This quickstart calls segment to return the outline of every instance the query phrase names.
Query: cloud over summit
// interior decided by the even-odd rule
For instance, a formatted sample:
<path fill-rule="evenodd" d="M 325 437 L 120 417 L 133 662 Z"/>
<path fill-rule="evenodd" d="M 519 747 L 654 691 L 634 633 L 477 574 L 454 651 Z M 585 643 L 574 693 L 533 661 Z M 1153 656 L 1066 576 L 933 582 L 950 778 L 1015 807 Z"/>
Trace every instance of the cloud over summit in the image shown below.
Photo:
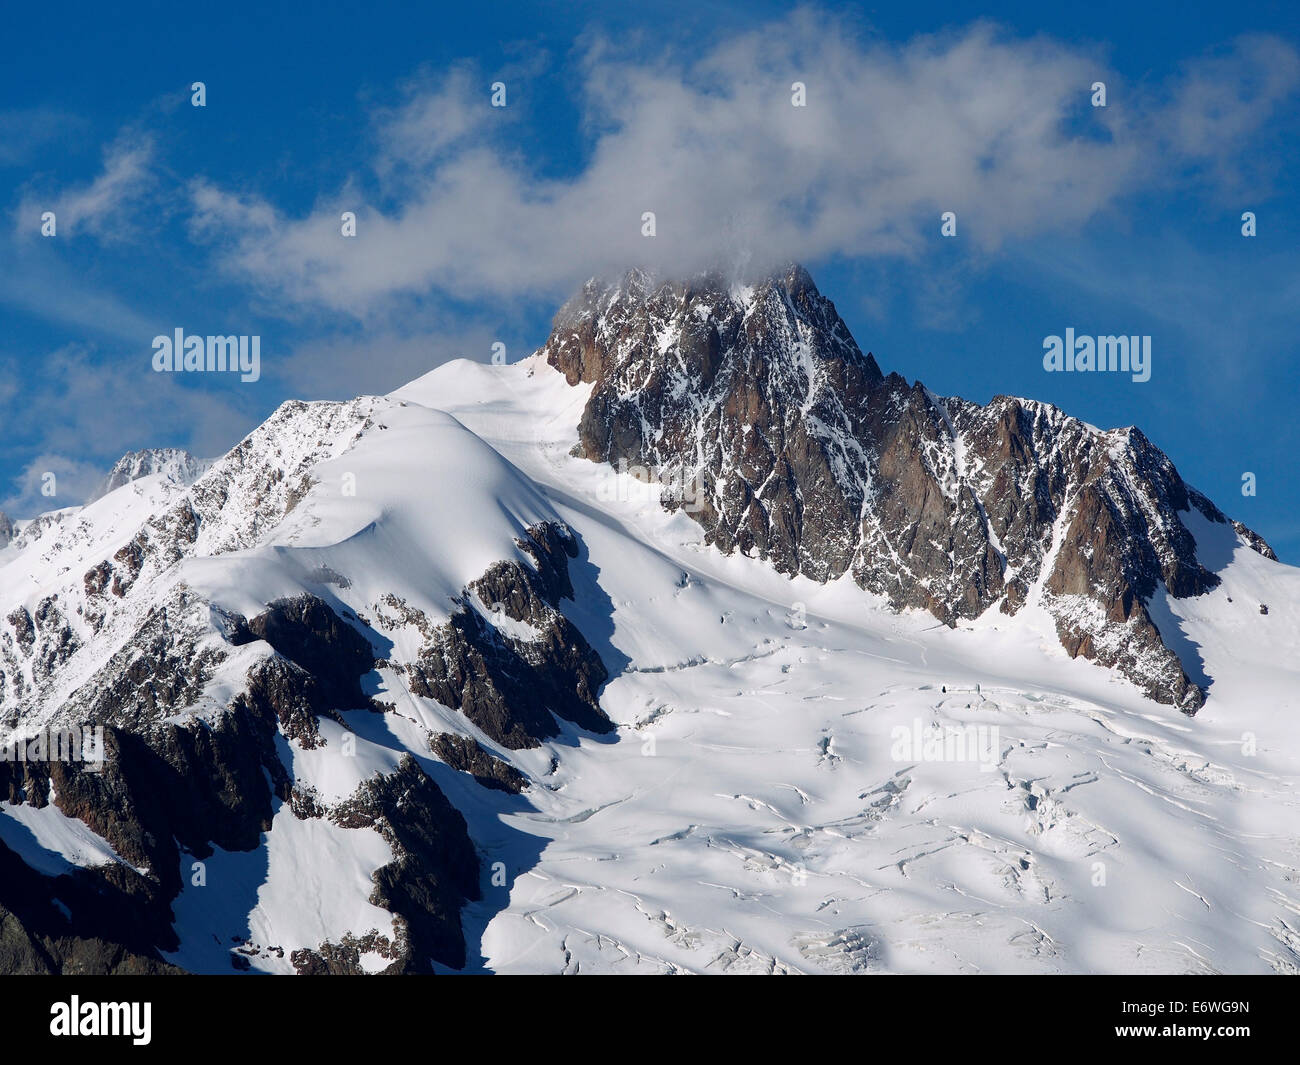
<path fill-rule="evenodd" d="M 895 44 L 866 39 L 836 19 L 803 10 L 783 21 L 722 42 L 696 58 L 630 56 L 608 41 L 588 45 L 578 85 L 590 150 L 582 166 L 561 177 L 545 176 L 511 140 L 511 123 L 489 104 L 491 77 L 455 66 L 442 80 L 413 87 L 403 105 L 374 113 L 373 151 L 344 190 L 320 197 L 313 212 L 293 218 L 265 199 L 195 182 L 193 233 L 214 243 L 225 270 L 284 299 L 364 317 L 403 297 L 433 292 L 457 299 L 530 295 L 561 298 L 585 277 L 638 264 L 672 272 L 714 267 L 761 270 L 778 261 L 911 254 L 938 233 L 940 212 L 956 211 L 962 237 L 983 252 L 1016 238 L 1075 228 L 1133 194 L 1206 175 L 1241 178 L 1228 163 L 1300 81 L 1296 50 L 1275 38 L 1245 37 L 1160 86 L 1126 87 L 1095 52 L 1042 37 L 1013 38 L 988 23 Z M 344 241 L 338 231 L 341 210 L 358 212 L 358 238 Z M 1088 98 L 1095 80 L 1108 83 L 1108 107 L 1092 108 Z M 807 107 L 791 106 L 792 83 L 806 85 Z M 642 214 L 655 212 L 657 236 L 642 236 Z M 508 87 L 517 101 L 528 89 L 518 81 Z"/>

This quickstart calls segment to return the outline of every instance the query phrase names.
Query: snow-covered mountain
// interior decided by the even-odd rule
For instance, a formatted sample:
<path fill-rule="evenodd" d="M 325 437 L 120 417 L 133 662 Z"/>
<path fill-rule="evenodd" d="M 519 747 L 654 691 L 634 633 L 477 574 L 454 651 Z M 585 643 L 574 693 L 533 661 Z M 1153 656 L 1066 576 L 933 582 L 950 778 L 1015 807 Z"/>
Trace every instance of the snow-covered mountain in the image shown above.
<path fill-rule="evenodd" d="M 894 374 L 884 377 L 871 354 L 863 355 L 834 309 L 801 267 L 752 287 L 729 286 L 721 277 L 657 285 L 635 272 L 616 285 L 590 284 L 562 311 L 544 357 L 570 381 L 595 384 L 579 424 L 579 455 L 667 472 L 668 483 L 699 487 L 690 509 L 719 548 L 769 559 L 780 571 L 826 581 L 850 574 L 855 582 L 900 607 L 921 606 L 949 625 L 996 608 L 1011 616 L 1031 602 L 1050 612 L 1068 651 L 1119 669 L 1154 698 L 1195 713 L 1205 696 L 1163 639 L 1148 605 L 1155 596 L 1200 596 L 1218 581 L 1199 561 L 1183 514 L 1195 514 L 1220 525 L 1229 521 L 1210 501 L 1184 484 L 1171 462 L 1134 427 L 1102 433 L 1048 405 L 999 395 L 988 407 L 939 396 Z M 1235 526 L 1254 548 L 1272 559 L 1272 549 L 1247 529 Z"/>
<path fill-rule="evenodd" d="M 287 405 L 195 479 L 171 462 L 140 467 L 99 500 L 30 521 L 0 557 L 0 738 L 89 723 L 105 727 L 105 763 L 0 762 L 0 969 L 11 971 L 558 971 L 1300 971 L 1300 848 L 1294 832 L 1300 737 L 1295 721 L 1300 574 L 1191 487 L 1136 428 L 1102 432 L 1044 404 L 1001 396 L 984 408 L 881 373 L 800 268 L 745 286 L 710 276 L 659 285 L 644 275 L 589 285 L 559 313 L 548 343 L 516 366 L 452 362 L 386 397 Z"/>
<path fill-rule="evenodd" d="M 183 449 L 175 448 L 150 448 L 125 453 L 113 466 L 101 486 L 87 501 L 92 501 L 132 481 L 148 476 L 162 474 L 183 485 L 188 485 L 198 478 L 209 465 Z"/>

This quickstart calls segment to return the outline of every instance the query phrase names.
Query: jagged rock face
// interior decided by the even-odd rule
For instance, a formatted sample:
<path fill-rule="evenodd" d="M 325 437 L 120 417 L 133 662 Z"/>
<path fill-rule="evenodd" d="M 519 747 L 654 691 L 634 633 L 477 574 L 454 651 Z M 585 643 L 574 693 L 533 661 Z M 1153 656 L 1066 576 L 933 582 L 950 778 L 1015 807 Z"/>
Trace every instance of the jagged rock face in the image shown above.
<path fill-rule="evenodd" d="M 75 721 L 108 725 L 146 734 L 163 718 L 197 704 L 215 669 L 225 660 L 225 650 L 204 639 L 197 620 L 206 616 L 206 608 L 183 588 L 162 602 L 151 605 L 125 641 L 89 679 L 67 698 L 62 707 L 66 717 Z M 35 682 L 32 698 L 40 697 L 43 677 L 34 670 Z"/>
<path fill-rule="evenodd" d="M 721 550 L 764 557 L 782 572 L 827 582 L 845 574 L 898 607 L 922 607 L 950 625 L 996 606 L 1013 615 L 1034 595 L 1053 614 L 1065 649 L 1120 670 L 1152 697 L 1194 713 L 1205 698 L 1162 639 L 1145 606 L 1161 582 L 1174 597 L 1200 594 L 1217 582 L 1196 560 L 1194 540 L 1177 516 L 1194 506 L 1214 522 L 1227 520 L 1210 502 L 1185 485 L 1168 459 L 1135 429 L 1100 432 L 1046 404 L 999 396 L 987 406 L 941 397 L 892 373 L 884 376 L 801 267 L 794 267 L 753 287 L 728 284 L 716 276 L 656 285 L 638 272 L 613 285 L 592 281 L 561 310 L 541 355 L 571 383 L 593 385 L 578 426 L 577 453 L 595 461 L 650 469 L 668 486 L 664 506 L 687 511 Z M 1264 554 L 1270 549 L 1248 530 L 1243 535 Z"/>
<path fill-rule="evenodd" d="M 35 917 L 23 917 L 0 904 L 0 972 L 7 974 L 38 975 L 156 975 L 179 974 L 181 970 L 146 954 L 136 953 L 124 947 L 118 938 L 85 937 L 69 934 L 61 914 L 51 905 L 47 905 L 48 913 Z M 0 875 L 17 879 L 29 876 L 35 881 L 27 887 L 34 894 L 49 890 L 40 877 L 7 852 L 0 852 Z"/>
<path fill-rule="evenodd" d="M 326 715 L 342 722 L 337 711 L 373 707 L 373 701 L 363 693 L 358 679 L 372 670 L 377 659 L 368 641 L 316 596 L 304 595 L 271 603 L 267 610 L 247 622 L 241 617 L 227 618 L 230 642 L 237 647 L 254 640 L 263 640 L 279 654 L 250 671 L 248 691 L 241 697 L 273 708 L 284 734 L 310 748 L 316 746 L 317 720 Z"/>
<path fill-rule="evenodd" d="M 214 850 L 251 851 L 271 829 L 276 801 L 289 803 L 298 818 L 326 817 L 341 827 L 377 831 L 393 848 L 395 861 L 375 871 L 373 902 L 400 919 L 397 942 L 342 944 L 342 956 L 368 949 L 392 958 L 391 972 L 428 972 L 429 958 L 459 968 L 466 958 L 458 914 L 466 901 L 479 897 L 477 859 L 463 818 L 409 755 L 395 773 L 366 782 L 354 797 L 331 808 L 298 791 L 276 745 L 277 733 L 310 750 L 321 745 L 317 721 L 342 709 L 371 706 L 357 682 L 376 662 L 367 641 L 315 596 L 277 601 L 250 621 L 237 616 L 222 619 L 232 648 L 261 638 L 276 651 L 250 668 L 245 686 L 215 720 L 174 722 L 167 715 L 196 701 L 211 663 L 192 662 L 185 621 L 161 607 L 151 612 L 126 663 L 111 659 L 93 684 L 95 697 L 79 703 L 84 719 L 105 724 L 104 760 L 97 772 L 76 761 L 0 762 L 0 800 L 43 807 L 52 800 L 65 817 L 79 821 L 110 843 L 124 861 L 58 878 L 58 894 L 73 917 L 63 916 L 49 904 L 49 881 L 26 866 L 0 842 L 0 871 L 14 867 L 0 882 L 0 965 L 5 972 L 171 971 L 158 955 L 177 948 L 170 905 L 181 888 L 182 853 L 203 859 Z M 331 966 L 307 950 L 300 972 L 351 971 Z"/>
<path fill-rule="evenodd" d="M 599 706 L 598 697 L 609 672 L 581 633 L 558 609 L 560 599 L 573 596 L 567 565 L 579 550 L 570 530 L 553 522 L 531 526 L 518 546 L 533 559 L 533 567 L 515 560 L 499 562 L 467 587 L 467 593 L 447 623 L 431 629 L 422 617 L 413 619 L 426 635 L 426 643 L 410 670 L 410 691 L 458 709 L 495 741 L 510 749 L 533 747 L 560 732 L 553 714 L 592 732 L 607 733 L 614 727 Z"/>
<path fill-rule="evenodd" d="M 179 484 L 188 485 L 202 475 L 208 465 L 183 449 L 173 448 L 150 448 L 142 450 L 127 452 L 114 465 L 97 491 L 89 499 L 97 499 L 134 480 L 157 474 L 165 474 Z"/>
<path fill-rule="evenodd" d="M 624 286 L 610 289 L 591 284 L 559 314 L 545 357 L 572 382 L 596 383 L 579 427 L 581 453 L 590 459 L 668 470 L 679 485 L 703 484 L 697 517 L 721 549 L 768 557 L 781 571 L 828 579 L 843 573 L 852 561 L 855 525 L 865 488 L 866 458 L 851 445 L 862 426 L 854 421 L 882 379 L 874 360 L 862 355 L 830 303 L 821 299 L 806 274 L 798 270 L 782 286 L 770 285 L 752 294 L 728 289 L 717 279 L 655 287 L 642 275 L 630 275 Z M 823 446 L 835 435 L 848 449 Z M 831 377 L 823 382 L 812 376 L 822 366 Z"/>
<path fill-rule="evenodd" d="M 3 511 L 0 511 L 0 548 L 7 547 L 14 538 L 14 529 L 12 521 Z"/>
<path fill-rule="evenodd" d="M 478 453 L 464 452 L 493 487 L 464 512 L 475 527 L 426 533 L 447 501 L 446 468 L 422 485 L 422 465 L 391 476 L 404 452 L 427 462 L 449 437 L 429 435 L 430 450 L 409 447 L 413 425 L 399 397 L 326 404 L 288 403 L 190 485 L 182 474 L 150 478 L 96 507 L 60 509 L 24 524 L 5 554 L 18 563 L 0 608 L 0 733 L 57 724 L 104 726 L 107 759 L 100 773 L 73 763 L 0 764 L 0 801 L 44 808 L 99 835 L 118 860 L 56 877 L 39 872 L 0 842 L 0 972 L 168 972 L 189 858 L 256 849 L 303 827 L 380 835 L 393 855 L 366 865 L 368 901 L 394 917 L 391 930 L 342 925 L 286 943 L 299 973 L 418 972 L 466 960 L 460 908 L 479 895 L 479 862 L 464 817 L 434 782 L 461 775 L 475 797 L 465 816 L 494 803 L 523 805 L 530 761 L 511 754 L 558 736 L 568 723 L 597 734 L 614 730 L 599 703 L 607 667 L 564 610 L 584 581 L 577 537 L 536 494 L 498 492 L 515 483 Z M 597 461 L 645 466 L 701 490 L 666 498 L 669 509 L 686 508 L 721 549 L 763 557 L 784 572 L 824 581 L 846 576 L 900 607 L 923 607 L 950 624 L 996 607 L 1011 615 L 1032 603 L 1050 611 L 1065 649 L 1121 671 L 1154 697 L 1192 711 L 1203 697 L 1162 639 L 1147 603 L 1161 590 L 1193 596 L 1214 585 L 1181 518 L 1190 509 L 1226 521 L 1137 430 L 1098 432 L 1046 405 L 1000 396 L 984 408 L 881 373 L 801 269 L 747 289 L 710 279 L 658 286 L 635 274 L 620 286 L 591 285 L 561 313 L 545 357 L 572 382 L 593 386 L 579 428 L 579 453 Z M 338 736 L 391 735 L 404 754 L 398 763 L 355 758 Z M 509 513 L 492 553 L 458 553 L 458 536 L 479 543 L 497 510 Z M 243 970 L 281 947 L 241 941 L 229 964 Z M 345 790 L 330 790 L 345 765 L 362 765 Z M 403 512 L 406 498 L 424 492 L 437 504 Z M 1257 552 L 1274 557 L 1262 539 L 1232 523 Z M 369 713 L 392 715 L 372 731 Z M 145 477 L 145 461 L 123 473 Z"/>
<path fill-rule="evenodd" d="M 66 700 L 69 720 L 107 720 L 92 704 L 111 705 L 124 727 L 143 727 L 161 710 L 180 710 L 194 705 L 224 654 L 222 639 L 211 639 L 207 607 L 175 583 L 178 564 L 190 557 L 216 555 L 254 546 L 289 514 L 312 483 L 308 470 L 365 429 L 376 400 L 362 399 L 336 404 L 287 403 L 188 488 L 170 479 L 159 490 L 160 505 L 125 542 L 104 556 L 90 555 L 78 580 L 77 599 L 56 592 L 30 608 L 18 605 L 0 620 L 0 723 L 42 719 L 58 711 L 58 701 L 51 698 L 60 668 L 76 656 L 107 647 L 120 649 L 107 664 L 95 662 L 93 683 L 83 684 Z M 14 546 L 67 553 L 73 563 L 95 534 L 87 521 L 67 510 L 44 515 L 25 525 Z"/>
<path fill-rule="evenodd" d="M 372 779 L 362 786 L 356 795 L 330 812 L 331 820 L 344 828 L 374 828 L 392 846 L 395 860 L 374 873 L 376 888 L 371 901 L 399 917 L 398 951 L 402 966 L 390 967 L 390 972 L 429 972 L 428 958 L 459 968 L 465 964 L 465 944 L 459 916 L 464 902 L 480 898 L 478 857 L 468 836 L 466 821 L 409 754 L 393 773 Z"/>
<path fill-rule="evenodd" d="M 251 849 L 270 823 L 272 798 L 288 796 L 287 776 L 273 749 L 274 720 L 260 720 L 248 712 L 234 711 L 212 728 L 162 725 L 147 739 L 109 726 L 104 729 L 104 761 L 97 772 L 78 762 L 0 763 L 0 798 L 41 808 L 53 803 L 66 818 L 79 820 L 111 844 L 122 861 L 47 879 L 24 865 L 7 847 L 0 843 L 0 912 L 8 910 L 35 950 L 15 972 L 173 971 L 158 955 L 177 948 L 170 905 L 180 888 L 180 848 L 201 858 L 211 854 L 214 846 L 236 850 Z M 64 909 L 54 908 L 51 898 L 59 898 Z"/>
<path fill-rule="evenodd" d="M 455 769 L 469 773 L 484 787 L 519 795 L 528 785 L 527 778 L 507 763 L 493 756 L 472 738 L 449 733 L 439 733 L 430 737 L 430 748 L 443 761 Z"/>

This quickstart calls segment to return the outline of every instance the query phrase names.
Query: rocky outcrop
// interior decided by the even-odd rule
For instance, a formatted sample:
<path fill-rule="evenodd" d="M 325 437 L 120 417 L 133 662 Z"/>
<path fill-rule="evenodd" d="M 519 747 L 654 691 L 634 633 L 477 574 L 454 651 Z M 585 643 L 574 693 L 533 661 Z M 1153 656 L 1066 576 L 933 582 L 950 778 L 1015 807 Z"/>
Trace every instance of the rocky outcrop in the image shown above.
<path fill-rule="evenodd" d="M 204 637 L 208 634 L 200 619 L 206 619 L 207 608 L 183 587 L 164 600 L 150 605 L 140 622 L 129 632 L 129 638 L 62 703 L 62 718 L 78 722 L 108 725 L 139 734 L 149 734 L 160 720 L 197 705 L 214 673 L 227 656 L 224 648 Z M 42 680 L 35 678 L 39 692 Z"/>
<path fill-rule="evenodd" d="M 478 857 L 468 834 L 466 822 L 413 757 L 407 755 L 392 773 L 378 775 L 363 783 L 353 796 L 329 808 L 315 808 L 298 816 L 325 817 L 343 829 L 378 832 L 393 850 L 393 860 L 373 873 L 375 888 L 368 901 L 394 914 L 394 937 L 373 929 L 361 935 L 348 934 L 335 941 L 293 951 L 290 958 L 296 972 L 303 975 L 358 975 L 367 971 L 362 955 L 369 955 L 380 961 L 379 971 L 388 975 L 431 972 L 434 963 L 461 969 L 466 962 L 466 946 L 461 923 L 461 909 L 467 902 L 481 898 Z"/>
<path fill-rule="evenodd" d="M 485 787 L 519 795 L 528 785 L 527 778 L 512 766 L 487 752 L 483 747 L 470 737 L 449 733 L 438 733 L 430 738 L 430 749 L 444 762 L 456 770 L 471 774 L 478 783 Z"/>
<path fill-rule="evenodd" d="M 281 735 L 308 749 L 320 745 L 319 718 L 370 705 L 358 682 L 376 663 L 368 640 L 320 599 L 307 595 L 276 601 L 250 620 L 226 614 L 219 625 L 232 649 L 260 639 L 273 651 L 249 668 L 245 685 L 216 717 L 188 716 L 226 652 L 197 642 L 188 592 L 150 610 L 130 646 L 107 663 L 68 707 L 104 728 L 103 761 L 92 768 L 80 761 L 0 762 L 0 801 L 43 807 L 52 802 L 65 817 L 81 822 L 111 845 L 120 861 L 52 879 L 34 871 L 0 843 L 0 972 L 171 972 L 162 955 L 178 948 L 170 905 L 181 889 L 182 858 L 203 860 L 214 852 L 255 850 L 272 827 L 277 802 L 287 802 L 300 818 L 328 816 L 342 827 L 373 829 L 392 845 L 394 861 L 376 872 L 373 902 L 398 916 L 403 933 L 395 944 L 340 944 L 334 962 L 304 962 L 301 971 L 333 971 L 352 950 L 392 951 L 394 971 L 427 971 L 430 958 L 451 966 L 463 965 L 465 948 L 458 917 L 465 900 L 478 897 L 478 864 L 463 818 L 410 757 L 392 774 L 370 780 L 350 801 L 330 809 L 298 794 L 276 744 Z M 33 645 L 48 628 L 49 610 L 18 618 L 17 627 Z M 465 763 L 491 772 L 489 755 Z M 232 956 L 232 964 L 248 967 L 248 958 Z"/>
<path fill-rule="evenodd" d="M 309 594 L 270 603 L 267 610 L 248 621 L 240 617 L 226 618 L 230 642 L 237 647 L 259 638 L 269 644 L 279 655 L 251 669 L 244 698 L 273 709 L 284 734 L 308 748 L 316 746 L 317 720 L 324 715 L 343 723 L 338 711 L 376 707 L 361 689 L 360 678 L 374 668 L 376 658 L 370 644 L 356 629 L 342 620 L 323 600 Z"/>
<path fill-rule="evenodd" d="M 599 706 L 598 694 L 609 673 L 579 630 L 558 609 L 560 600 L 574 595 L 568 574 L 568 560 L 576 557 L 579 549 L 571 531 L 555 522 L 532 525 L 517 544 L 532 559 L 532 565 L 518 560 L 501 561 L 470 583 L 448 622 L 434 629 L 422 616 L 417 620 L 427 640 L 409 669 L 409 686 L 414 694 L 431 698 L 460 711 L 493 740 L 510 749 L 530 748 L 559 733 L 556 716 L 597 734 L 611 732 L 614 727 Z"/>
<path fill-rule="evenodd" d="M 181 974 L 181 970 L 154 957 L 133 953 L 114 940 L 79 937 L 61 933 L 62 929 L 46 927 L 43 922 L 34 927 L 26 923 L 15 913 L 0 904 L 0 973 L 8 975 L 164 975 Z M 4 850 L 0 844 L 0 870 L 6 865 Z"/>
<path fill-rule="evenodd" d="M 118 459 L 98 489 L 86 501 L 91 502 L 135 480 L 148 476 L 164 474 L 179 484 L 186 485 L 193 483 L 207 468 L 209 464 L 195 458 L 187 450 L 176 448 L 149 448 L 128 452 Z"/>
<path fill-rule="evenodd" d="M 103 761 L 93 768 L 78 761 L 0 762 L 0 801 L 43 807 L 52 802 L 65 817 L 80 821 L 110 844 L 121 860 L 51 879 L 33 871 L 0 843 L 0 907 L 12 913 L 34 942 L 46 944 L 44 960 L 33 969 L 0 971 L 47 971 L 40 966 L 57 963 L 52 971 L 112 972 L 127 964 L 134 971 L 170 971 L 160 955 L 179 946 L 172 925 L 171 902 L 180 890 L 181 853 L 206 859 L 216 846 L 226 850 L 253 850 L 271 823 L 273 797 L 287 798 L 290 782 L 274 748 L 275 723 L 239 706 L 213 726 L 161 724 L 146 738 L 108 726 L 104 729 Z"/>
<path fill-rule="evenodd" d="M 415 619 L 435 653 L 419 661 L 378 659 L 393 643 L 341 600 L 353 582 L 317 557 L 285 569 L 304 589 L 240 616 L 189 584 L 184 564 L 237 551 L 259 551 L 321 485 L 312 470 L 387 425 L 371 416 L 396 404 L 368 397 L 345 404 L 288 403 L 188 487 L 189 476 L 144 459 L 123 465 L 121 483 L 160 472 L 169 474 L 122 496 L 120 506 L 54 511 L 26 524 L 17 551 L 33 550 L 57 576 L 41 594 L 12 598 L 0 613 L 0 739 L 46 726 L 102 726 L 106 756 L 96 772 L 74 761 L 0 763 L 0 801 L 55 809 L 75 839 L 90 830 L 114 853 L 114 859 L 52 877 L 0 844 L 0 972 L 170 971 L 165 958 L 180 945 L 173 910 L 193 860 L 274 846 L 265 838 L 288 819 L 325 819 L 362 835 L 373 831 L 386 840 L 394 858 L 375 871 L 372 903 L 394 914 L 394 929 L 351 929 L 334 943 L 289 944 L 299 972 L 374 971 L 377 957 L 392 971 L 428 971 L 432 963 L 460 966 L 466 957 L 459 910 L 478 893 L 478 861 L 464 820 L 413 757 L 392 773 L 369 777 L 344 805 L 321 797 L 307 768 L 335 755 L 346 758 L 361 726 L 352 711 L 392 713 L 397 707 L 370 697 L 368 675 L 389 666 L 467 717 L 522 746 L 559 733 L 558 714 L 603 732 L 612 728 L 595 701 L 606 675 L 599 658 L 557 607 L 573 591 L 567 567 L 578 546 L 566 528 L 541 524 L 520 533 L 519 552 L 462 589 L 446 626 L 434 626 L 391 594 L 374 608 Z M 468 736 L 446 734 L 420 755 L 433 766 L 435 757 L 485 788 L 517 794 L 527 785 L 523 775 Z M 287 952 L 279 945 L 245 943 L 231 929 L 231 969 L 277 968 Z M 346 731 L 341 751 L 328 749 L 339 733 L 321 726 L 329 719 Z"/>
<path fill-rule="evenodd" d="M 367 970 L 363 964 L 363 955 L 374 954 L 385 959 L 393 958 L 393 963 L 382 970 L 383 975 L 393 975 L 403 972 L 402 964 L 406 958 L 397 954 L 395 946 L 390 939 L 372 931 L 361 937 L 346 935 L 337 943 L 326 942 L 315 950 L 305 948 L 291 952 L 290 959 L 298 975 L 313 976 L 342 975 L 356 976 L 365 974 Z"/>
<path fill-rule="evenodd" d="M 478 858 L 467 832 L 466 821 L 409 754 L 393 773 L 373 778 L 361 787 L 357 794 L 331 811 L 330 819 L 344 828 L 373 828 L 392 846 L 395 860 L 374 873 L 376 888 L 370 901 L 398 917 L 399 931 L 396 951 L 401 957 L 395 972 L 429 972 L 431 959 L 457 969 L 465 965 L 465 943 L 460 920 L 461 907 L 468 901 L 480 898 Z"/>
<path fill-rule="evenodd" d="M 593 386 L 578 425 L 577 454 L 597 462 L 647 468 L 665 485 L 664 506 L 689 512 L 719 549 L 762 557 L 782 572 L 826 582 L 848 573 L 861 587 L 886 597 L 895 608 L 920 607 L 951 626 L 995 607 L 1014 615 L 1033 596 L 1053 614 L 1066 651 L 1120 670 L 1151 697 L 1193 713 L 1205 700 L 1148 615 L 1146 604 L 1161 584 L 1175 597 L 1200 594 L 1218 581 L 1197 562 L 1194 540 L 1178 516 L 1194 507 L 1214 522 L 1228 519 L 1182 482 L 1171 462 L 1136 429 L 1100 432 L 1043 403 L 998 396 L 987 407 L 938 395 L 895 374 L 884 375 L 871 354 L 863 354 L 835 310 L 800 266 L 749 287 L 711 276 L 659 284 L 635 271 L 618 284 L 591 282 L 561 310 L 541 355 L 571 383 Z M 1243 527 L 1241 534 L 1255 550 L 1271 555 L 1266 543 Z"/>

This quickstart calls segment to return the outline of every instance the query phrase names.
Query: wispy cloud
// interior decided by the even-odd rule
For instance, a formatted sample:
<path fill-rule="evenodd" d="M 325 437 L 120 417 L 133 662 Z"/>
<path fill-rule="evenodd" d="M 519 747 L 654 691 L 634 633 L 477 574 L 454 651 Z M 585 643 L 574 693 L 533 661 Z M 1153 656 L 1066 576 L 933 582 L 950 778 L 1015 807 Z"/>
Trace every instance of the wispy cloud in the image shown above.
<path fill-rule="evenodd" d="M 1298 84 L 1300 62 L 1291 46 L 1270 38 L 1249 38 L 1184 70 L 1168 84 L 1129 94 L 1097 54 L 1043 38 L 1013 39 L 987 24 L 897 45 L 863 40 L 828 16 L 804 12 L 731 41 L 694 60 L 629 58 L 607 41 L 593 44 L 583 60 L 581 88 L 593 147 L 584 168 L 564 178 L 541 178 L 492 115 L 485 79 L 455 68 L 437 85 L 417 88 L 404 107 L 376 113 L 377 153 L 341 195 L 323 198 L 306 217 L 291 217 L 265 199 L 197 181 L 191 189 L 193 235 L 214 245 L 225 270 L 294 306 L 311 305 L 364 317 L 413 294 L 434 293 L 462 299 L 565 295 L 583 277 L 637 263 L 672 271 L 711 266 L 760 269 L 780 260 L 915 254 L 938 230 L 940 211 L 953 210 L 969 245 L 987 253 L 1009 240 L 1076 228 L 1133 193 L 1204 175 L 1239 149 Z M 374 187 L 398 168 L 415 177 L 379 207 L 360 202 L 360 189 Z M 339 235 L 339 212 L 357 210 L 360 228 L 354 241 Z M 1100 79 L 1111 86 L 1108 108 L 1088 107 L 1090 85 Z M 791 85 L 806 85 L 807 107 L 792 107 Z M 655 213 L 657 236 L 642 236 L 642 214 Z"/>
<path fill-rule="evenodd" d="M 1225 48 L 1187 64 L 1167 89 L 1166 104 L 1155 112 L 1160 121 L 1157 130 L 1176 158 L 1202 163 L 1217 183 L 1236 189 L 1250 173 L 1270 164 L 1266 152 L 1238 150 L 1249 146 L 1252 135 L 1265 126 L 1280 104 L 1294 95 L 1300 77 L 1300 54 L 1288 43 L 1274 37 L 1254 34 L 1244 35 Z"/>
<path fill-rule="evenodd" d="M 1112 244 L 1085 240 L 1074 242 L 1068 254 L 1040 243 L 1019 250 L 1015 269 L 1022 282 L 1048 293 L 1083 294 L 1091 306 L 1116 309 L 1120 313 L 1140 313 L 1148 321 L 1160 323 L 1181 346 L 1180 358 L 1216 375 L 1257 374 L 1278 360 L 1290 359 L 1296 343 L 1294 306 L 1300 291 L 1300 273 L 1291 254 L 1255 253 L 1253 243 L 1241 240 L 1243 251 L 1230 255 L 1203 250 L 1176 231 L 1163 231 L 1149 238 L 1130 238 L 1120 255 Z M 1223 398 L 1216 392 L 1202 397 L 1213 403 Z M 1235 219 L 1229 219 L 1228 228 L 1235 229 Z"/>
<path fill-rule="evenodd" d="M 89 336 L 117 338 L 142 345 L 156 333 L 156 323 L 145 314 L 130 306 L 109 291 L 101 290 L 69 267 L 55 260 L 34 261 L 28 250 L 20 245 L 0 248 L 0 303 L 63 327 L 73 327 Z"/>
<path fill-rule="evenodd" d="M 15 214 L 15 228 L 18 233 L 38 234 L 42 212 L 55 212 L 58 233 L 63 236 L 87 234 L 103 239 L 121 235 L 127 228 L 126 212 L 143 198 L 156 180 L 152 168 L 155 152 L 154 142 L 149 136 L 127 131 L 120 135 L 105 151 L 102 170 L 91 182 L 54 192 L 46 190 L 28 190 Z"/>
<path fill-rule="evenodd" d="M 37 455 L 28 462 L 12 483 L 12 494 L 0 500 L 0 510 L 11 516 L 23 517 L 80 504 L 101 485 L 105 477 L 106 470 L 92 461 L 59 452 L 46 451 Z"/>
<path fill-rule="evenodd" d="M 167 444 L 187 445 L 201 456 L 220 454 L 270 411 L 257 405 L 266 398 L 239 388 L 238 384 L 223 388 L 205 380 L 199 387 L 184 386 L 174 375 L 151 372 L 148 347 L 124 357 L 114 357 L 88 344 L 67 344 L 38 358 L 0 357 L 0 377 L 22 380 L 23 388 L 6 396 L 0 392 L 0 423 L 5 426 L 7 441 L 38 440 L 41 456 L 23 458 L 23 470 L 8 485 L 0 485 L 0 509 L 23 516 L 84 501 L 84 493 L 95 486 L 112 462 L 127 450 Z M 59 478 L 59 492 L 54 502 L 40 494 L 40 474 L 49 469 Z M 70 458 L 56 441 L 76 441 L 76 459 Z"/>

